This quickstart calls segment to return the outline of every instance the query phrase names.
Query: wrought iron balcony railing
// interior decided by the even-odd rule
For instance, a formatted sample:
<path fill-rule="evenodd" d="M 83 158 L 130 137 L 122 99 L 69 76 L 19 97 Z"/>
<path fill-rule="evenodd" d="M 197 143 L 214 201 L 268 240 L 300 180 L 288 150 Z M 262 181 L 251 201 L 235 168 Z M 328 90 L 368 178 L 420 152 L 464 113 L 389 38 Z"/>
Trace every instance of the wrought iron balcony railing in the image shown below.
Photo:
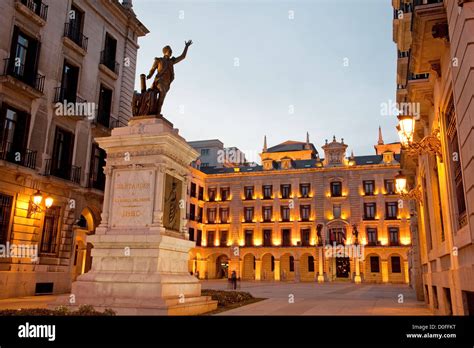
<path fill-rule="evenodd" d="M 51 159 L 45 159 L 45 171 L 44 175 L 51 175 L 57 177 L 74 182 L 79 185 L 81 177 L 81 167 L 70 165 L 64 165 L 58 166 L 56 157 Z"/>
<path fill-rule="evenodd" d="M 78 26 L 72 23 L 65 23 L 64 30 L 64 36 L 68 38 L 78 45 L 80 47 L 86 51 L 87 51 L 88 41 L 88 37 L 84 36 L 82 32 Z"/>
<path fill-rule="evenodd" d="M 108 56 L 106 51 L 104 50 L 102 50 L 100 56 L 100 63 L 107 67 L 109 69 L 116 74 L 119 74 L 120 64 L 110 57 Z"/>
<path fill-rule="evenodd" d="M 75 93 L 71 93 L 69 89 L 62 87 L 56 87 L 55 89 L 55 93 L 54 102 L 57 103 L 64 103 L 62 102 L 71 103 L 86 103 L 87 101 L 80 97 L 76 94 Z"/>
<path fill-rule="evenodd" d="M 47 20 L 48 8 L 49 7 L 42 2 L 43 1 L 33 0 L 21 0 L 21 3 L 24 5 L 41 18 L 45 21 Z"/>
<path fill-rule="evenodd" d="M 10 142 L 4 142 L 0 144 L 0 160 L 2 160 L 17 164 L 28 168 L 35 169 L 37 151 L 33 151 L 28 149 L 23 149 L 19 148 L 14 144 Z"/>
<path fill-rule="evenodd" d="M 4 61 L 4 70 L 2 76 L 11 76 L 28 85 L 32 87 L 42 93 L 44 90 L 44 86 L 45 76 L 35 73 L 31 73 L 26 71 L 24 64 L 18 62 L 14 59 L 10 58 L 6 58 Z"/>

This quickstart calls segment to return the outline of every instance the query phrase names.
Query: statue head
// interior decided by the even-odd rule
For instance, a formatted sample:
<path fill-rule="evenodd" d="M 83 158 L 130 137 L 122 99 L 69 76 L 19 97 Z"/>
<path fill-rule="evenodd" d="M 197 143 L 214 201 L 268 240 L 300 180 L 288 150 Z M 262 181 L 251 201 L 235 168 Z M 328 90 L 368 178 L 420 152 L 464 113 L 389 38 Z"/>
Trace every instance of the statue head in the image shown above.
<path fill-rule="evenodd" d="M 164 47 L 162 51 L 163 51 L 164 56 L 169 57 L 171 57 L 172 53 L 172 50 L 170 46 L 168 45 Z"/>

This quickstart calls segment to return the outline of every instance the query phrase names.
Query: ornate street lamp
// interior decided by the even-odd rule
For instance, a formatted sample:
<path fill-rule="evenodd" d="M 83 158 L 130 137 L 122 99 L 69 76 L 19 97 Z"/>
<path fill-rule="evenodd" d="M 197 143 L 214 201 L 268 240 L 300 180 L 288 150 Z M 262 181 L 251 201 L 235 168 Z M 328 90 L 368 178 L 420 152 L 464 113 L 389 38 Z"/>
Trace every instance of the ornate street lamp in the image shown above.
<path fill-rule="evenodd" d="M 417 142 L 414 141 L 415 122 L 415 118 L 413 116 L 405 115 L 400 115 L 396 118 L 398 118 L 399 122 L 396 128 L 399 136 L 402 147 L 406 151 L 408 155 L 413 156 L 418 156 L 424 153 L 429 153 L 433 154 L 437 156 L 442 160 L 441 143 L 439 139 L 439 129 L 434 129 L 431 135 L 425 136 L 421 141 Z"/>
<path fill-rule="evenodd" d="M 33 196 L 31 198 L 29 203 L 27 217 L 30 217 L 35 214 L 38 213 L 44 212 L 45 210 L 50 208 L 53 204 L 54 200 L 51 196 L 47 196 L 45 199 L 44 206 L 46 208 L 43 208 L 41 203 L 43 202 L 43 196 L 39 190 L 37 190 Z"/>
<path fill-rule="evenodd" d="M 395 178 L 395 185 L 397 194 L 401 196 L 404 199 L 415 199 L 418 203 L 422 204 L 422 195 L 421 190 L 419 185 L 418 185 L 414 188 L 408 191 L 407 182 L 407 177 L 400 172 L 399 173 Z"/>

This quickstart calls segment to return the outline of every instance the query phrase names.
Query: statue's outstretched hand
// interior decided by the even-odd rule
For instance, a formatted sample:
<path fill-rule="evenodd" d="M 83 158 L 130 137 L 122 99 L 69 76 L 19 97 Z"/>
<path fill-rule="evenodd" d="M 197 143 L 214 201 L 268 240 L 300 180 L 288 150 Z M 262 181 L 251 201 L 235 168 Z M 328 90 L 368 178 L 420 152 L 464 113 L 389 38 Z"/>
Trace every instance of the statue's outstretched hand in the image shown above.
<path fill-rule="evenodd" d="M 185 41 L 185 46 L 188 47 L 191 45 L 192 45 L 193 41 L 192 43 L 192 40 L 188 40 L 190 41 Z"/>

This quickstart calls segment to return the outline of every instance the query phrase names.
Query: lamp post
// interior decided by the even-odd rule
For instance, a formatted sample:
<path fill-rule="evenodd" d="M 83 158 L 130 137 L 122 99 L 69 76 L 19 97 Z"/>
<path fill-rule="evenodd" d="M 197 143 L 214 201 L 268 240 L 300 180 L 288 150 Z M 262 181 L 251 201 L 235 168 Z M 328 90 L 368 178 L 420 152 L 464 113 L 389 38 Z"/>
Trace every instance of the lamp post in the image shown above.
<path fill-rule="evenodd" d="M 44 208 L 42 207 L 43 197 L 43 196 L 39 190 L 37 190 L 33 196 L 31 198 L 29 203 L 27 217 L 30 217 L 37 213 L 39 213 L 43 212 L 48 209 L 53 205 L 54 201 L 54 200 L 51 196 L 47 196 L 44 201 Z"/>
<path fill-rule="evenodd" d="M 400 172 L 399 173 L 395 178 L 395 185 L 397 194 L 401 196 L 404 199 L 415 199 L 418 203 L 422 204 L 422 195 L 421 190 L 419 185 L 418 185 L 414 188 L 410 190 L 408 190 L 407 181 L 407 177 Z"/>
<path fill-rule="evenodd" d="M 431 134 L 426 136 L 418 142 L 414 142 L 415 122 L 415 117 L 408 115 L 399 115 L 398 118 L 399 122 L 396 128 L 403 148 L 410 156 L 418 156 L 424 153 L 431 153 L 437 156 L 442 160 L 441 143 L 439 139 L 439 129 L 434 129 Z"/>

